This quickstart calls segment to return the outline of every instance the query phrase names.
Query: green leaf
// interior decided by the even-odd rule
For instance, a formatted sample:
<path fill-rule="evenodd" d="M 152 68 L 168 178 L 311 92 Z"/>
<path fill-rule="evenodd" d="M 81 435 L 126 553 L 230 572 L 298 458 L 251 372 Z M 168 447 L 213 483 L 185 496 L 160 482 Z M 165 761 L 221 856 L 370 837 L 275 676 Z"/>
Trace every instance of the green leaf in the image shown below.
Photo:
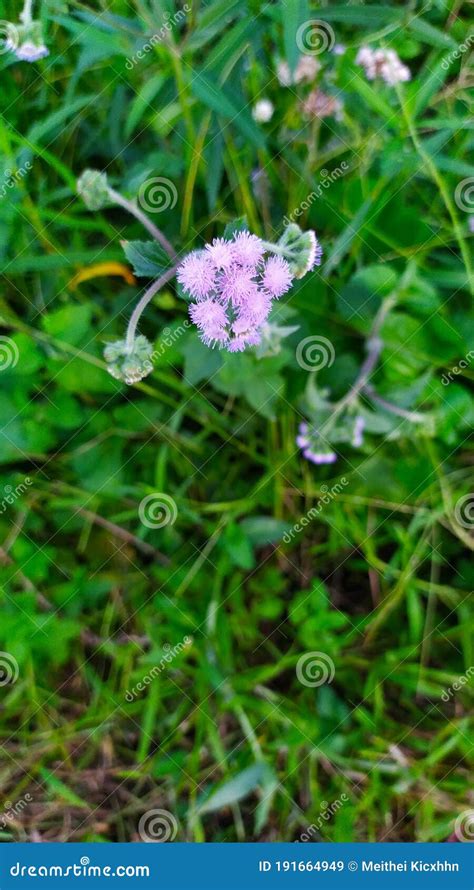
<path fill-rule="evenodd" d="M 71 304 L 61 308 L 44 316 L 42 321 L 44 330 L 50 335 L 69 344 L 78 345 L 90 331 L 92 309 L 90 305 L 77 305 Z"/>
<path fill-rule="evenodd" d="M 191 82 L 191 87 L 195 96 L 209 108 L 224 118 L 232 122 L 251 143 L 259 148 L 264 148 L 265 140 L 260 130 L 255 124 L 250 116 L 240 103 L 234 104 L 232 94 L 206 75 L 196 72 Z"/>
<path fill-rule="evenodd" d="M 233 236 L 235 234 L 248 229 L 248 222 L 246 216 L 242 216 L 233 220 L 227 224 L 224 230 L 223 238 L 230 240 Z"/>
<path fill-rule="evenodd" d="M 259 762 L 244 770 L 228 781 L 215 791 L 211 795 L 208 799 L 198 805 L 197 810 L 199 814 L 211 813 L 236 803 L 246 797 L 253 791 L 260 787 L 264 783 L 268 784 L 270 779 L 274 779 L 273 771 L 269 765 L 263 762 Z"/>
<path fill-rule="evenodd" d="M 308 3 L 304 0 L 286 0 L 286 3 L 280 5 L 282 20 L 284 39 L 285 54 L 287 62 L 291 72 L 294 72 L 300 53 L 297 41 L 298 30 L 302 25 L 310 19 Z"/>
<path fill-rule="evenodd" d="M 123 241 L 122 245 L 125 255 L 133 268 L 134 274 L 140 277 L 157 278 L 169 267 L 170 263 L 169 257 L 159 243 L 155 241 Z"/>
<path fill-rule="evenodd" d="M 252 543 L 254 547 L 258 548 L 280 542 L 284 534 L 290 527 L 289 523 L 283 521 L 269 516 L 254 516 L 243 519 L 240 524 L 241 527 Z"/>

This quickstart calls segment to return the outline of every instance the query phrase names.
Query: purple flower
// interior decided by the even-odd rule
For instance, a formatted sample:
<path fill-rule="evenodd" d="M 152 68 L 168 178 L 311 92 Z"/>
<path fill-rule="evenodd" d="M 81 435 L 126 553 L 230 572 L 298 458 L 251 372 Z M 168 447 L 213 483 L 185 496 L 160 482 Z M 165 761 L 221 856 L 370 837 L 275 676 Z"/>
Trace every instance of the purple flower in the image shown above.
<path fill-rule="evenodd" d="M 262 282 L 264 287 L 272 297 L 278 298 L 288 290 L 291 285 L 292 277 L 288 263 L 279 256 L 273 256 L 267 260 L 262 277 Z"/>
<path fill-rule="evenodd" d="M 203 250 L 189 254 L 178 269 L 177 277 L 184 289 L 194 301 L 189 308 L 190 317 L 199 329 L 201 338 L 206 345 L 224 347 L 230 352 L 239 352 L 250 346 L 259 345 L 262 337 L 262 327 L 268 319 L 273 300 L 283 295 L 291 286 L 293 277 L 289 264 L 279 256 L 271 256 L 265 260 L 265 254 L 269 247 L 258 237 L 244 231 L 235 234 L 232 240 L 216 239 Z"/>
<path fill-rule="evenodd" d="M 180 266 L 177 275 L 177 277 L 184 289 L 195 299 L 202 299 L 208 296 L 215 287 L 216 269 L 209 257 L 205 254 L 201 252 L 193 252 L 188 255 Z"/>

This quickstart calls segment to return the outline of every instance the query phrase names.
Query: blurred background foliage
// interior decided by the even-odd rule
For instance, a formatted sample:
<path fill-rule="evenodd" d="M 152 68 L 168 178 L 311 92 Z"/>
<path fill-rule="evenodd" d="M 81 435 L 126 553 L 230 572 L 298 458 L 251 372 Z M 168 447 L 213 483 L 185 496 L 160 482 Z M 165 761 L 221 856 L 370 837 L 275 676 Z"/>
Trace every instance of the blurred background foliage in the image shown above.
<path fill-rule="evenodd" d="M 0 373 L 0 457 L 5 497 L 30 478 L 27 490 L 3 502 L 0 514 L 1 648 L 19 662 L 19 679 L 2 689 L 1 721 L 3 810 L 30 793 L 33 802 L 3 824 L 2 840 L 136 840 L 139 816 L 157 806 L 174 813 L 180 840 L 294 840 L 316 823 L 311 840 L 443 840 L 452 834 L 455 819 L 469 807 L 469 683 L 454 695 L 444 693 L 473 663 L 470 611 L 472 529 L 457 520 L 456 506 L 472 486 L 473 369 L 467 360 L 472 344 L 469 213 L 455 201 L 457 184 L 472 176 L 472 72 L 467 51 L 451 58 L 473 27 L 468 3 L 322 4 L 228 0 L 197 2 L 142 59 L 136 57 L 146 41 L 183 7 L 158 0 L 44 2 L 40 5 L 50 57 L 30 65 L 0 54 L 3 106 L 0 122 L 1 333 L 15 342 L 19 361 Z M 153 218 L 181 254 L 221 234 L 229 220 L 246 214 L 251 229 L 269 239 L 280 236 L 283 219 L 318 191 L 297 222 L 316 229 L 325 251 L 322 269 L 296 283 L 281 312 L 285 322 L 298 327 L 275 357 L 226 356 L 201 346 L 193 329 L 173 335 L 186 318 L 186 306 L 171 283 L 152 301 L 140 328 L 158 347 L 153 375 L 131 388 L 114 380 L 103 369 L 102 346 L 122 333 L 145 280 L 135 279 L 119 242 L 147 237 L 140 225 L 117 206 L 91 214 L 76 195 L 76 180 L 86 166 L 105 170 L 112 185 L 132 198 L 147 178 L 167 177 L 178 190 L 176 207 Z M 383 350 L 374 381 L 382 397 L 430 417 L 413 438 L 410 423 L 394 423 L 367 434 L 360 450 L 342 447 L 338 463 L 326 468 L 308 465 L 294 444 L 298 424 L 304 417 L 310 374 L 297 363 L 294 349 L 304 336 L 322 335 L 334 345 L 335 361 L 318 374 L 318 383 L 339 399 L 353 383 L 365 355 L 364 343 L 382 299 L 396 290 L 397 301 L 382 328 Z M 298 63 L 297 29 L 314 18 L 329 26 L 345 53 L 321 52 L 315 82 L 281 86 L 277 62 Z M 354 57 L 360 45 L 392 46 L 412 72 L 412 81 L 397 88 L 366 80 Z M 335 664 L 334 681 L 314 688 L 300 684 L 294 670 L 302 653 L 325 652 Z M 138 504 L 153 492 L 164 492 L 177 502 L 177 521 L 159 530 L 140 523 Z M 302 106 L 315 85 L 344 104 L 338 117 L 307 117 Z M 288 545 L 282 537 L 343 476 L 348 483 Z M 187 635 L 193 639 L 144 690 L 129 701 L 125 695 Z M 250 111 L 262 96 L 274 104 L 272 121 L 259 125 Z M 6 1 L 1 18 L 16 21 L 19 3 Z M 319 817 L 343 794 L 344 804 L 326 821 Z"/>

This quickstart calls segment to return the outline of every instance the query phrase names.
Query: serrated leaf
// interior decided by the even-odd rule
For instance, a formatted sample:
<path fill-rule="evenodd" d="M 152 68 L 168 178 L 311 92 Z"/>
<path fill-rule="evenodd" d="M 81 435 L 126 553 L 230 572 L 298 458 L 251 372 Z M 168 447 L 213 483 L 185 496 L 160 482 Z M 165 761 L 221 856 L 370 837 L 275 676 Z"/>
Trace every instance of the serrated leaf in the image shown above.
<path fill-rule="evenodd" d="M 155 241 L 123 241 L 122 245 L 125 255 L 133 268 L 134 274 L 140 277 L 144 277 L 155 278 L 161 275 L 169 266 L 169 257 L 159 243 Z"/>

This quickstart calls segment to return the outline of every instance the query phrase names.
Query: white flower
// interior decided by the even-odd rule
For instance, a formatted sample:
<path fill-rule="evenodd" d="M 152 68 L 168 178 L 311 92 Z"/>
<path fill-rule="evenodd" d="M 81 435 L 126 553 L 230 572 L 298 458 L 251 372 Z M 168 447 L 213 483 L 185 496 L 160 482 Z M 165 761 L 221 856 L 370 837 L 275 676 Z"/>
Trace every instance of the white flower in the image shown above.
<path fill-rule="evenodd" d="M 315 77 L 321 67 L 320 63 L 312 56 L 306 55 L 300 58 L 294 71 L 293 76 L 286 61 L 280 61 L 277 66 L 277 75 L 280 85 L 287 87 L 302 82 L 311 82 Z"/>
<path fill-rule="evenodd" d="M 380 76 L 388 85 L 393 86 L 399 82 L 405 82 L 411 80 L 411 73 L 408 67 L 403 64 L 394 50 L 390 49 L 387 50 L 381 49 L 374 50 L 370 47 L 364 46 L 359 49 L 356 58 L 356 63 L 364 68 L 366 76 L 368 80 L 373 80 Z"/>
<path fill-rule="evenodd" d="M 266 123 L 270 121 L 274 112 L 274 107 L 272 102 L 268 98 L 264 98 L 257 101 L 252 110 L 252 115 L 255 121 L 259 123 Z"/>

